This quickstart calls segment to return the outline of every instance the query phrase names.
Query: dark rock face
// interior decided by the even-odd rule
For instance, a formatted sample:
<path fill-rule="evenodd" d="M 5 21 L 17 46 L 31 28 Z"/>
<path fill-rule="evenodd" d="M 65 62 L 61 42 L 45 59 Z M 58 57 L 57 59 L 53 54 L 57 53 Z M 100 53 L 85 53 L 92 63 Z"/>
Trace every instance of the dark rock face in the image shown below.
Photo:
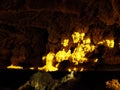
<path fill-rule="evenodd" d="M 40 66 L 42 65 L 41 58 L 44 53 L 45 55 L 46 49 L 45 50 L 47 41 L 48 33 L 45 29 L 37 28 L 24 28 L 24 30 L 18 31 L 20 30 L 17 30 L 15 26 L 14 31 L 12 27 L 6 27 L 8 26 L 6 25 L 1 25 L 1 45 L 0 43 L 1 47 L 1 61 L 4 60 L 8 60 L 7 62 L 11 61 L 12 63 L 13 61 L 14 65 L 19 65 L 20 62 L 22 64 L 20 65 L 26 66 L 33 65 L 33 66 L 40 65 Z M 3 64 L 5 66 L 7 65 L 3 63 L 6 63 L 6 61 L 2 61 L 4 62 L 0 64 Z M 5 29 L 8 28 L 8 30 Z M 11 30 L 9 29 L 11 28 Z M 25 33 L 24 31 L 25 30 Z M 33 63 L 34 61 L 34 64 Z M 10 63 L 9 64 L 10 66 Z"/>
<path fill-rule="evenodd" d="M 105 53 L 104 51 L 102 55 L 100 51 L 101 50 L 95 50 L 99 52 L 97 53 L 100 58 L 104 58 L 104 63 L 111 64 L 120 64 L 119 57 L 120 52 L 119 51 L 119 47 L 118 43 L 120 42 L 119 33 L 120 35 L 119 29 L 120 31 L 120 9 L 119 0 L 102 0 L 98 1 L 94 0 L 61 0 L 39 0 L 41 1 L 33 0 L 10 0 L 12 1 L 6 0 L 1 0 L 0 3 L 0 68 L 6 68 L 12 61 L 16 65 L 20 65 L 24 67 L 37 66 L 43 66 L 44 64 L 41 59 L 43 55 L 45 55 L 49 52 L 51 47 L 55 48 L 56 52 L 59 50 L 60 46 L 60 41 L 62 36 L 66 35 L 70 36 L 73 32 L 75 28 L 79 26 L 83 28 L 88 28 L 88 32 L 85 34 L 90 34 L 92 41 L 93 44 L 96 44 L 97 41 L 99 41 L 112 33 L 112 34 L 115 39 L 115 46 L 113 49 L 109 49 L 105 48 Z M 108 59 L 108 58 L 111 58 L 110 63 Z M 114 59 L 115 61 L 112 60 Z"/>
<path fill-rule="evenodd" d="M 24 84 L 18 87 L 18 90 L 42 90 L 40 89 L 45 90 L 119 90 L 119 77 L 120 79 L 119 75 L 120 73 L 118 72 L 108 72 L 104 71 L 106 72 L 85 72 L 79 73 L 81 72 L 77 73 L 79 72 L 74 73 L 70 74 L 72 73 L 62 72 L 51 72 L 53 73 L 47 72 L 48 73 L 44 72 L 37 72 L 32 75 L 30 79 L 25 82 L 24 83 Z M 61 74 L 59 78 L 54 78 L 60 75 L 57 74 Z M 113 78 L 117 78 L 118 79 L 113 79 Z M 102 79 L 100 78 L 101 75 Z M 98 76 L 99 74 L 100 76 Z"/>
<path fill-rule="evenodd" d="M 31 80 L 29 80 L 23 85 L 18 88 L 18 90 L 24 90 L 24 89 L 28 90 L 28 86 L 29 88 L 32 87 L 35 89 L 33 90 L 71 90 L 76 88 L 72 88 L 75 86 L 72 84 L 76 82 L 77 84 L 77 81 L 74 76 L 74 73 L 67 74 L 67 75 L 63 77 L 58 79 L 54 79 L 50 73 L 43 72 L 41 73 L 42 72 L 38 72 L 34 74 L 33 74 L 30 79 Z M 66 85 L 63 87 L 61 86 Z M 78 90 L 77 88 L 76 90 Z M 70 86 L 71 85 L 73 86 Z"/>

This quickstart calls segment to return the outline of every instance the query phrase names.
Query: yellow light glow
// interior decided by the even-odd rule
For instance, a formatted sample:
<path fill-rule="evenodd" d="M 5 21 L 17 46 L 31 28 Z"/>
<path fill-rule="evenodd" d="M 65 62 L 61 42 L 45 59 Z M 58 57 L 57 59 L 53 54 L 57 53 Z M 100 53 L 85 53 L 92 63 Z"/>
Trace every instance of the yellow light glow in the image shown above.
<path fill-rule="evenodd" d="M 53 52 L 49 52 L 46 57 L 46 65 L 52 65 L 53 60 L 55 55 Z"/>
<path fill-rule="evenodd" d="M 74 66 L 73 71 L 77 71 L 77 68 L 75 67 Z"/>
<path fill-rule="evenodd" d="M 96 59 L 95 58 L 94 63 L 97 63 L 98 61 L 98 59 Z"/>
<path fill-rule="evenodd" d="M 85 35 L 85 33 L 80 33 L 80 37 L 82 41 L 83 40 Z"/>
<path fill-rule="evenodd" d="M 74 43 L 78 43 L 80 39 L 80 33 L 79 32 L 75 32 L 72 34 L 72 38 Z"/>
<path fill-rule="evenodd" d="M 109 48 L 114 48 L 114 40 L 113 38 L 109 40 L 110 39 L 105 39 L 98 42 L 97 40 L 97 44 L 92 44 L 90 36 L 86 36 L 86 34 L 82 31 L 81 33 L 76 31 L 71 35 L 72 39 L 73 40 L 68 39 L 68 36 L 67 38 L 63 38 L 61 41 L 61 43 L 62 47 L 60 49 L 62 48 L 62 50 L 55 51 L 56 52 L 58 53 L 54 53 L 54 47 L 55 46 L 49 47 L 51 48 L 49 53 L 45 56 L 42 57 L 42 59 L 45 63 L 46 62 L 45 66 L 41 67 L 38 67 L 38 70 L 51 71 L 57 71 L 59 66 L 61 62 L 65 60 L 69 60 L 71 65 L 72 62 L 72 65 L 67 69 L 69 72 L 74 71 L 85 71 L 85 68 L 81 67 L 81 66 L 79 67 L 80 64 L 84 63 L 89 62 L 89 61 L 86 54 L 87 54 L 94 51 L 94 50 L 100 45 L 98 44 L 103 45 Z M 23 67 L 19 66 L 15 66 L 11 65 L 6 68 L 20 69 L 23 69 Z M 93 62 L 95 65 L 98 61 L 97 57 L 95 60 L 93 58 Z M 32 70 L 36 69 L 33 67 L 28 68 Z M 73 50 L 69 50 L 72 48 L 71 47 L 75 49 Z M 71 42 L 71 45 L 68 43 Z M 120 44 L 119 42 L 118 44 Z"/>
<path fill-rule="evenodd" d="M 40 70 L 44 71 L 43 70 L 47 72 L 50 71 L 57 71 L 59 69 L 55 67 L 50 65 L 47 65 L 43 67 L 38 67 L 38 70 L 42 71 Z"/>
<path fill-rule="evenodd" d="M 106 39 L 105 41 L 108 48 L 109 47 L 110 48 L 114 48 L 114 40 L 110 40 Z"/>
<path fill-rule="evenodd" d="M 95 50 L 96 46 L 92 45 L 91 46 L 90 52 L 93 52 Z"/>
<path fill-rule="evenodd" d="M 104 39 L 106 40 L 100 41 L 97 43 L 99 45 L 100 44 L 105 46 L 109 48 L 114 48 L 114 42 L 115 44 L 114 39 L 109 39 L 111 40 L 108 39 Z"/>
<path fill-rule="evenodd" d="M 6 67 L 9 69 L 23 69 L 23 67 L 19 66 L 18 66 L 11 65 Z"/>
<path fill-rule="evenodd" d="M 91 43 L 91 39 L 89 38 L 85 39 L 83 41 L 84 44 L 90 44 Z"/>
<path fill-rule="evenodd" d="M 80 72 L 83 72 L 84 70 L 83 66 L 80 70 Z"/>
<path fill-rule="evenodd" d="M 60 43 L 65 47 L 67 47 L 69 42 L 69 39 L 65 39 Z"/>
<path fill-rule="evenodd" d="M 55 55 L 53 52 L 49 52 L 46 57 L 46 65 L 43 67 L 38 67 L 38 71 L 39 70 L 52 71 L 54 71 L 59 70 L 57 68 L 53 66 L 53 62 Z"/>
<path fill-rule="evenodd" d="M 84 39 L 85 33 L 74 32 L 72 35 L 73 43 L 78 43 L 79 41 Z"/>
<path fill-rule="evenodd" d="M 83 57 L 85 56 L 85 53 L 83 52 L 74 52 L 76 53 L 72 53 L 71 58 L 72 58 L 72 62 L 76 65 L 78 65 L 80 63 L 87 62 L 87 58 Z"/>
<path fill-rule="evenodd" d="M 31 70 L 32 70 L 36 69 L 33 67 L 28 68 Z"/>
<path fill-rule="evenodd" d="M 69 60 L 73 63 L 75 64 L 73 65 L 78 65 L 80 63 L 87 62 L 88 60 L 86 56 L 85 55 L 89 52 L 90 52 L 94 51 L 96 47 L 93 45 L 91 45 L 91 39 L 88 37 L 84 39 L 85 35 L 85 33 L 74 32 L 72 35 L 73 43 L 79 44 L 75 47 L 75 48 L 72 54 L 71 51 L 71 50 L 66 51 L 63 47 L 63 49 L 58 51 L 55 55 L 55 53 L 51 54 L 53 53 L 48 53 L 47 56 L 42 58 L 44 61 L 46 57 L 46 65 L 41 69 L 40 67 L 39 70 L 45 69 L 46 71 L 50 71 L 51 70 L 51 71 L 57 70 L 60 63 L 65 60 Z M 61 43 L 65 48 L 69 46 L 69 39 L 63 39 L 61 42 Z M 79 69 L 75 67 L 72 68 L 68 68 L 68 71 L 76 71 Z M 53 65 L 53 58 L 57 63 L 54 67 Z M 84 69 L 85 68 L 81 68 L 80 71 L 83 71 Z M 54 69 L 55 70 L 52 70 L 50 69 Z M 80 41 L 81 39 L 81 43 Z"/>
<path fill-rule="evenodd" d="M 46 56 L 43 56 L 42 58 L 43 62 L 46 58 Z"/>
<path fill-rule="evenodd" d="M 58 51 L 55 56 L 56 57 L 56 61 L 59 62 L 63 61 L 64 60 L 68 60 L 68 59 L 71 54 L 71 50 L 68 50 L 67 53 L 64 49 L 59 51 Z"/>
<path fill-rule="evenodd" d="M 84 51 L 87 52 L 91 50 L 91 47 L 88 43 L 86 46 L 85 44 Z"/>
<path fill-rule="evenodd" d="M 68 68 L 68 71 L 71 72 L 72 71 L 71 68 Z"/>

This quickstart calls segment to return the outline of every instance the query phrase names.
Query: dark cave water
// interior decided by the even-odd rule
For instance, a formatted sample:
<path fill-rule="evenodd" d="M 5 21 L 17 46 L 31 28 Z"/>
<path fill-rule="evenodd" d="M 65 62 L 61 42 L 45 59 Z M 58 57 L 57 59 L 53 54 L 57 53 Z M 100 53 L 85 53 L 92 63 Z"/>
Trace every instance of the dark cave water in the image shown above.
<path fill-rule="evenodd" d="M 74 83 L 71 89 L 72 90 L 72 89 L 77 90 L 108 90 L 105 87 L 105 82 L 109 80 L 116 79 L 120 80 L 120 72 L 118 71 L 89 71 L 85 72 L 76 72 L 74 73 L 76 80 L 76 81 L 71 82 Z M 0 69 L 0 90 L 18 90 L 18 86 L 19 87 L 25 83 L 25 82 L 29 80 L 32 75 L 37 72 L 39 71 L 29 70 L 12 70 Z M 68 74 L 70 73 L 68 72 L 48 72 L 52 77 L 54 79 L 58 80 Z M 59 90 L 63 90 L 61 89 L 56 89 Z M 64 87 L 66 86 L 65 84 Z M 69 86 L 68 84 L 67 87 Z"/>

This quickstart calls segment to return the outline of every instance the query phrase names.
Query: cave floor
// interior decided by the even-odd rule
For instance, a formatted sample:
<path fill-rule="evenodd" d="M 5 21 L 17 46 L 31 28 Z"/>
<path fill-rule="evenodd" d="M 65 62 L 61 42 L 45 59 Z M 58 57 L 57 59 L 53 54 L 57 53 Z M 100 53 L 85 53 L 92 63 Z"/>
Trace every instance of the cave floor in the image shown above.
<path fill-rule="evenodd" d="M 75 76 L 77 79 L 76 86 L 74 87 L 79 88 L 83 90 L 108 90 L 105 87 L 105 82 L 109 80 L 116 79 L 118 79 L 119 81 L 120 77 L 120 72 L 118 71 L 87 71 L 83 72 L 77 72 L 76 71 Z M 31 75 L 32 75 L 37 72 L 39 71 L 33 70 L 12 70 L 0 69 L 0 90 L 17 90 L 19 86 L 23 85 L 26 81 L 30 79 Z M 53 78 L 54 79 L 59 79 L 68 74 L 70 72 L 62 72 L 59 71 L 55 72 L 48 72 Z"/>

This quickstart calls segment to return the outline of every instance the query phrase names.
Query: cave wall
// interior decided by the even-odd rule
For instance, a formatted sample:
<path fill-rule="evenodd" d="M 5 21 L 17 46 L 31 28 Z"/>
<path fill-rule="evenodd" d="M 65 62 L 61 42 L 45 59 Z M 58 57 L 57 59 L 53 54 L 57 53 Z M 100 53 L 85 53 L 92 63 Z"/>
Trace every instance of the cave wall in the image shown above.
<path fill-rule="evenodd" d="M 22 66 L 26 67 L 33 66 L 43 66 L 44 63 L 42 62 L 41 57 L 46 54 L 50 51 L 50 47 L 54 47 L 56 51 L 58 51 L 60 47 L 60 42 L 62 34 L 63 36 L 69 34 L 68 36 L 72 34 L 72 33 L 78 25 L 79 26 L 85 29 L 85 28 L 89 29 L 87 33 L 91 34 L 91 38 L 93 38 L 93 44 L 95 40 L 96 42 L 96 37 L 100 37 L 105 38 L 107 32 L 112 33 L 115 39 L 115 42 L 118 43 L 120 39 L 119 40 L 120 28 L 120 9 L 119 0 L 98 0 L 100 1 L 92 0 L 40 0 L 1 0 L 0 3 L 0 66 L 1 68 L 5 68 L 13 61 L 15 65 L 18 65 L 18 62 L 20 62 Z M 105 57 L 109 58 L 108 57 L 113 55 L 113 51 L 119 55 L 119 47 L 116 43 L 115 48 L 115 50 L 110 50 L 111 54 Z M 114 64 L 120 64 L 119 57 L 118 56 L 117 62 Z M 22 52 L 24 53 L 20 53 L 20 51 Z M 95 33 L 98 32 L 98 34 Z"/>

